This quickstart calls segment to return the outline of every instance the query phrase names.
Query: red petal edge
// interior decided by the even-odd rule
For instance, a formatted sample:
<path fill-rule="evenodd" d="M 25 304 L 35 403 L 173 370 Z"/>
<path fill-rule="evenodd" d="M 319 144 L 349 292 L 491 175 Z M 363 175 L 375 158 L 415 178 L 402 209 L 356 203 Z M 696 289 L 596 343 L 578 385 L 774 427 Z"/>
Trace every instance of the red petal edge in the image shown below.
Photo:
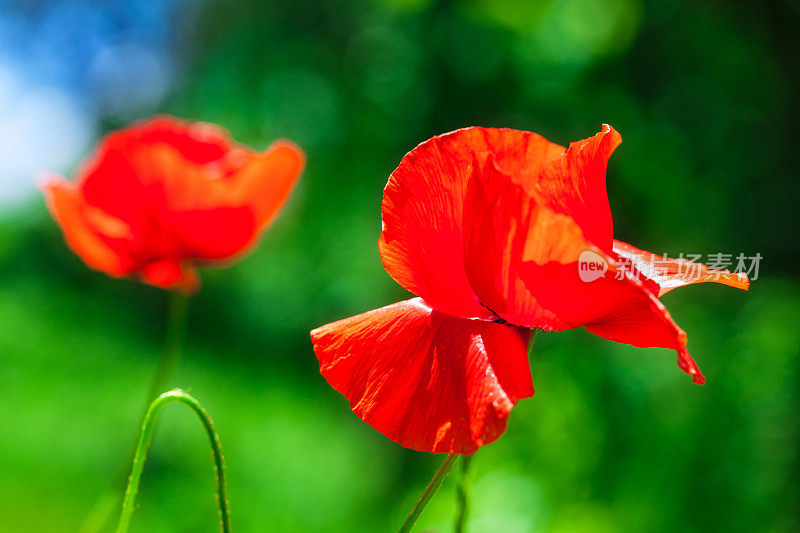
<path fill-rule="evenodd" d="M 699 369 L 686 349 L 686 334 L 674 321 L 649 285 L 649 281 L 636 271 L 620 271 L 613 258 L 608 258 L 609 269 L 604 276 L 592 281 L 581 281 L 578 263 L 564 264 L 553 262 L 542 264 L 528 262 L 523 265 L 521 275 L 531 293 L 535 296 L 539 304 L 572 328 L 584 326 L 589 331 L 607 339 L 640 347 L 658 347 L 674 349 L 678 354 L 678 363 L 681 369 L 692 375 L 695 382 L 702 383 L 704 379 Z"/>
<path fill-rule="evenodd" d="M 68 246 L 90 267 L 113 276 L 123 276 L 128 274 L 135 268 L 129 252 L 130 228 L 123 222 L 88 204 L 77 187 L 60 177 L 51 176 L 41 186 L 46 204 L 54 219 L 60 227 Z"/>
<path fill-rule="evenodd" d="M 619 256 L 628 261 L 644 276 L 659 285 L 659 297 L 676 288 L 692 284 L 709 282 L 718 283 L 745 290 L 749 289 L 750 281 L 745 273 L 733 273 L 728 270 L 713 270 L 703 264 L 694 262 L 687 259 L 669 258 L 639 249 L 629 244 L 616 240 L 614 240 L 614 250 Z"/>
<path fill-rule="evenodd" d="M 677 354 L 677 365 L 685 372 L 691 376 L 694 383 L 703 384 L 706 380 L 698 366 L 687 350 L 687 335 L 672 318 L 663 303 L 639 280 L 628 279 L 618 283 L 625 283 L 638 292 L 628 303 L 628 309 L 609 317 L 586 325 L 588 331 L 606 339 L 639 347 L 657 347 L 674 349 Z"/>

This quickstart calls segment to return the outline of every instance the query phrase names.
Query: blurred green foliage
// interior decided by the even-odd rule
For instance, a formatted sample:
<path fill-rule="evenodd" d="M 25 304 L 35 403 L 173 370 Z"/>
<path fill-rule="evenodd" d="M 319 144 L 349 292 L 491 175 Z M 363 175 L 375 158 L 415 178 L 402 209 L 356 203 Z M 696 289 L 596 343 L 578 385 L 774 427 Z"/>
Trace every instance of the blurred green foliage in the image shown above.
<path fill-rule="evenodd" d="M 612 158 L 607 179 L 618 238 L 657 252 L 762 253 L 761 275 L 748 294 L 717 286 L 696 286 L 663 298 L 690 338 L 689 347 L 709 380 L 699 387 L 677 369 L 672 351 L 621 346 L 580 331 L 539 335 L 531 357 L 537 394 L 514 409 L 505 436 L 476 454 L 470 532 L 789 531 L 799 530 L 800 281 L 797 276 L 798 151 L 793 140 L 797 114 L 800 11 L 796 2 L 743 3 L 622 0 L 473 0 L 460 2 L 429 0 L 255 1 L 204 2 L 175 38 L 182 69 L 163 112 L 222 124 L 240 141 L 260 149 L 277 137 L 291 137 L 309 153 L 308 169 L 285 210 L 250 257 L 226 269 L 203 272 L 204 288 L 191 304 L 188 343 L 176 382 L 201 400 L 215 419 L 228 461 L 234 526 L 237 531 L 390 531 L 397 528 L 442 458 L 404 450 L 362 423 L 319 375 L 307 332 L 318 325 L 408 297 L 383 271 L 377 251 L 382 186 L 406 150 L 435 134 L 471 124 L 529 129 L 561 143 L 593 135 L 605 121 L 620 131 L 625 142 Z M 165 295 L 156 289 L 90 272 L 68 251 L 40 201 L 1 215 L 0 228 L 0 509 L 3 531 L 76 531 L 95 499 L 113 480 L 131 448 L 145 393 L 164 335 Z M 212 472 L 205 438 L 192 413 L 170 407 L 160 425 L 145 473 L 134 531 L 215 531 Z M 455 498 L 451 479 L 424 515 L 418 531 L 449 531 Z M 121 118 L 108 116 L 108 128 L 122 126 Z"/>

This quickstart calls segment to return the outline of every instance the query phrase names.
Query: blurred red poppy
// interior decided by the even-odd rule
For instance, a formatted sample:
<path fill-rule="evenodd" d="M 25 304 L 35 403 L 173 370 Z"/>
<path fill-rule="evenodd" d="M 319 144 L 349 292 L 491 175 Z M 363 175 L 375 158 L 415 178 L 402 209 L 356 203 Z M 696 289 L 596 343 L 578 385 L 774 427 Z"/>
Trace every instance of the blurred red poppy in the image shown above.
<path fill-rule="evenodd" d="M 467 128 L 432 138 L 408 153 L 388 180 L 383 199 L 383 230 L 379 243 L 383 263 L 390 276 L 418 297 L 318 328 L 310 333 L 323 375 L 333 387 L 347 397 L 356 415 L 396 442 L 415 450 L 469 454 L 495 439 L 504 431 L 508 414 L 518 400 L 534 394 L 527 354 L 531 327 L 549 331 L 582 327 L 604 338 L 641 347 L 663 347 L 677 350 L 679 366 L 701 384 L 704 378 L 686 349 L 686 335 L 675 323 L 657 297 L 676 287 L 702 281 L 713 281 L 747 289 L 747 276 L 712 270 L 689 261 L 664 259 L 613 239 L 611 214 L 605 187 L 606 162 L 622 138 L 606 124 L 598 134 L 564 148 L 532 133 L 507 129 Z"/>
<path fill-rule="evenodd" d="M 55 176 L 42 185 L 47 205 L 63 232 L 68 245 L 91 267 L 113 276 L 132 276 L 152 285 L 189 293 L 196 290 L 199 282 L 194 265 L 229 260 L 249 249 L 275 216 L 288 197 L 305 164 L 305 156 L 297 146 L 286 140 L 275 141 L 265 152 L 259 153 L 233 143 L 225 131 L 211 124 L 186 122 L 166 116 L 152 118 L 108 135 L 78 170 L 75 184 Z"/>

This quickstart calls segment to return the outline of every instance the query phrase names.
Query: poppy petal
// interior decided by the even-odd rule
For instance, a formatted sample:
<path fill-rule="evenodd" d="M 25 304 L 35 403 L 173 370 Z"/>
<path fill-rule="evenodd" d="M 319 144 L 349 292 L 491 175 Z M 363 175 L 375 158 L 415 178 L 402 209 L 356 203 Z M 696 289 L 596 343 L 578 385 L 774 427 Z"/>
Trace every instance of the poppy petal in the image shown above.
<path fill-rule="evenodd" d="M 303 153 L 288 141 L 278 141 L 263 154 L 234 143 L 226 131 L 212 124 L 184 121 L 166 116 L 156 116 L 107 135 L 76 172 L 76 185 L 45 186 L 48 202 L 73 247 L 92 265 L 114 275 L 132 275 L 154 285 L 182 290 L 195 290 L 198 282 L 194 267 L 195 261 L 220 261 L 242 254 L 254 243 L 285 201 L 304 164 Z"/>
<path fill-rule="evenodd" d="M 678 353 L 677 363 L 682 370 L 691 376 L 695 383 L 702 384 L 705 380 L 704 376 L 686 348 L 687 335 L 674 321 L 663 304 L 653 293 L 642 287 L 626 305 L 627 310 L 609 318 L 586 325 L 586 329 L 594 334 L 613 341 L 632 345 L 638 347 L 657 347 L 673 349 Z"/>
<path fill-rule="evenodd" d="M 605 123 L 600 132 L 590 138 L 571 143 L 564 155 L 551 161 L 534 180 L 525 184 L 528 190 L 539 202 L 552 211 L 566 215 L 572 218 L 582 230 L 587 240 L 606 253 L 611 253 L 613 242 L 613 226 L 611 212 L 606 189 L 606 169 L 608 160 L 613 152 L 622 142 L 619 133 Z"/>
<path fill-rule="evenodd" d="M 526 329 L 486 321 L 455 318 L 433 310 L 419 297 L 326 325 L 310 332 L 322 374 L 332 386 L 348 399 L 354 412 L 367 423 L 401 445 L 422 451 L 470 454 L 500 436 L 504 431 L 508 414 L 519 399 L 532 396 L 533 390 L 527 355 L 530 332 Z"/>
<path fill-rule="evenodd" d="M 201 209 L 177 211 L 170 214 L 169 222 L 180 242 L 176 248 L 182 257 L 191 258 L 208 261 L 229 259 L 247 251 L 258 236 L 254 214 L 250 208 L 242 206 L 238 207 L 216 207 Z"/>
<path fill-rule="evenodd" d="M 660 347 L 677 350 L 679 368 L 692 375 L 695 382 L 702 383 L 704 378 L 686 349 L 686 334 L 673 320 L 650 286 L 651 282 L 636 272 L 623 270 L 609 257 L 609 270 L 600 278 L 590 281 L 580 279 L 578 263 L 565 265 L 550 263 L 543 265 L 532 262 L 523 265 L 521 275 L 539 304 L 572 328 L 583 326 L 591 332 L 607 339 L 640 347 Z"/>
<path fill-rule="evenodd" d="M 568 216 L 551 210 L 499 169 L 491 154 L 482 165 L 476 156 L 473 174 L 468 184 L 464 212 L 464 263 L 470 283 L 481 303 L 507 322 L 522 326 L 556 330 L 570 327 L 551 311 L 541 305 L 520 275 L 524 263 L 533 262 L 538 264 L 573 265 L 584 250 L 591 248 L 575 220 Z M 539 284 L 549 285 L 542 279 Z"/>
<path fill-rule="evenodd" d="M 199 278 L 194 267 L 189 264 L 185 264 L 177 260 L 162 259 L 147 264 L 141 267 L 140 271 L 142 278 L 148 283 L 160 287 L 168 289 L 178 290 L 187 294 L 195 294 L 199 288 Z"/>
<path fill-rule="evenodd" d="M 117 176 L 131 176 L 130 180 L 119 179 L 118 187 L 124 188 L 126 195 L 108 188 L 109 179 L 89 188 L 94 200 L 128 219 L 143 247 L 168 255 L 214 260 L 229 258 L 247 249 L 278 212 L 300 175 L 304 161 L 303 153 L 289 141 L 277 141 L 264 154 L 251 154 L 236 172 L 225 178 L 210 176 L 207 168 L 186 159 L 179 149 L 169 144 L 148 144 L 131 146 L 123 153 L 108 151 L 95 173 L 114 171 Z M 163 232 L 169 227 L 169 236 Z"/>
<path fill-rule="evenodd" d="M 127 245 L 130 240 L 130 230 L 125 223 L 86 203 L 79 190 L 68 181 L 58 178 L 52 178 L 44 184 L 42 188 L 48 208 L 61 229 L 69 246 L 90 267 L 107 273 L 114 276 L 122 276 L 130 273 L 133 268 Z"/>
<path fill-rule="evenodd" d="M 155 221 L 148 226 L 149 234 L 145 239 L 152 249 L 160 247 L 152 245 L 167 238 L 160 251 L 165 257 L 193 258 L 205 260 L 217 260 L 229 258 L 245 250 L 257 237 L 257 223 L 255 211 L 250 205 L 241 203 L 247 198 L 236 197 L 234 189 L 218 178 L 209 178 L 202 167 L 186 161 L 176 149 L 166 145 L 158 145 L 132 151 L 129 155 L 130 164 L 135 168 L 145 196 L 147 212 Z M 170 229 L 165 236 L 164 228 Z"/>
<path fill-rule="evenodd" d="M 287 140 L 280 140 L 275 142 L 263 153 L 254 156 L 230 178 L 235 184 L 234 203 L 243 205 L 249 202 L 253 209 L 260 230 L 265 229 L 272 221 L 284 204 L 301 175 L 306 161 L 305 154 L 297 145 Z"/>
<path fill-rule="evenodd" d="M 122 148 L 111 143 L 105 142 L 98 147 L 97 151 L 82 164 L 77 174 L 80 178 L 77 186 L 86 202 L 125 222 L 136 236 L 148 223 L 149 213 L 141 208 L 146 199 L 141 183 L 134 167 L 131 162 L 131 157 L 136 153 L 141 151 L 141 147 Z"/>
<path fill-rule="evenodd" d="M 636 248 L 629 244 L 614 240 L 614 251 L 621 257 L 628 261 L 647 278 L 655 282 L 659 286 L 658 297 L 676 288 L 696 283 L 711 282 L 718 283 L 745 290 L 749 290 L 749 279 L 745 273 L 733 273 L 728 270 L 713 270 L 703 264 L 694 262 L 683 258 L 669 258 Z"/>
<path fill-rule="evenodd" d="M 184 159 L 197 164 L 207 164 L 224 159 L 235 146 L 226 130 L 216 125 L 203 122 L 190 122 L 166 115 L 159 115 L 138 122 L 123 130 L 113 133 L 107 137 L 106 142 L 113 144 L 122 144 L 129 143 L 137 145 L 146 144 L 156 145 L 161 144 L 170 146 L 178 150 Z"/>
<path fill-rule="evenodd" d="M 607 253 L 612 253 L 612 220 L 605 187 L 605 174 L 608 158 L 621 141 L 619 133 L 606 124 L 595 137 L 572 143 L 567 150 L 533 133 L 504 129 L 468 128 L 432 138 L 408 153 L 392 175 L 384 192 L 383 211 L 383 232 L 379 241 L 384 267 L 396 281 L 444 312 L 463 317 L 486 317 L 463 262 L 465 237 L 463 230 L 466 219 L 485 217 L 485 213 L 465 204 L 475 160 L 483 162 L 490 153 L 498 171 L 534 198 L 540 212 L 546 211 L 573 219 L 587 241 Z M 489 204 L 493 209 L 505 209 L 503 205 Z"/>
<path fill-rule="evenodd" d="M 137 123 L 125 129 L 111 133 L 99 143 L 95 153 L 84 162 L 77 173 L 80 177 L 80 187 L 88 202 L 125 221 L 135 230 L 149 224 L 149 213 L 144 208 L 153 197 L 152 186 L 167 177 L 174 183 L 173 190 L 188 189 L 188 193 L 176 195 L 179 203 L 186 198 L 194 198 L 195 202 L 213 203 L 220 195 L 213 190 L 223 190 L 223 181 L 212 179 L 226 176 L 257 155 L 249 150 L 233 146 L 226 131 L 216 125 L 199 122 L 188 122 L 165 116 L 158 116 Z M 170 160 L 178 164 L 165 167 L 159 159 L 166 150 L 174 153 Z M 195 179 L 183 181 L 186 174 L 194 174 Z M 180 170 L 177 175 L 168 174 Z M 175 200 L 170 193 L 168 199 Z"/>
<path fill-rule="evenodd" d="M 389 274 L 406 289 L 422 297 L 438 310 L 460 317 L 491 317 L 490 313 L 478 303 L 470 285 L 463 263 L 463 246 L 462 223 L 464 216 L 464 200 L 472 168 L 474 153 L 493 153 L 497 164 L 507 173 L 518 175 L 523 168 L 535 169 L 565 150 L 535 134 L 514 130 L 471 127 L 434 137 L 422 143 L 406 155 L 392 174 L 385 189 L 382 206 L 383 228 L 379 244 L 383 264 Z"/>

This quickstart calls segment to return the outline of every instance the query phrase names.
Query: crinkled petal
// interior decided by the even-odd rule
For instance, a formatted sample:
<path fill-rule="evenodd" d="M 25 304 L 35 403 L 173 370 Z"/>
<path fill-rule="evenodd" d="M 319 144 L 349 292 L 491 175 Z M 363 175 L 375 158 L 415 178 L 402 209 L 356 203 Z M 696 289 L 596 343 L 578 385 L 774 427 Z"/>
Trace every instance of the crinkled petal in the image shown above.
<path fill-rule="evenodd" d="M 470 283 L 480 302 L 509 323 L 548 330 L 560 330 L 583 326 L 601 336 L 639 346 L 665 347 L 677 350 L 680 367 L 701 383 L 703 376 L 686 350 L 686 335 L 675 323 L 657 297 L 658 288 L 634 268 L 628 272 L 620 271 L 619 257 L 612 251 L 611 222 L 605 190 L 605 167 L 608 156 L 619 143 L 619 136 L 605 125 L 602 132 L 593 138 L 573 144 L 564 156 L 552 162 L 533 182 L 522 182 L 505 174 L 489 155 L 482 164 L 477 157 L 467 189 L 464 212 L 464 262 Z M 579 275 L 579 264 L 584 253 L 599 259 L 609 269 L 605 276 L 588 282 Z"/>
<path fill-rule="evenodd" d="M 401 445 L 422 451 L 470 454 L 500 436 L 504 431 L 508 414 L 519 399 L 532 396 L 533 390 L 527 355 L 530 332 L 526 329 L 485 321 L 456 318 L 434 311 L 419 297 L 326 325 L 313 331 L 311 335 L 321 372 L 331 385 L 348 399 L 354 412 L 367 423 Z"/>
<path fill-rule="evenodd" d="M 474 171 L 467 188 L 464 215 L 464 262 L 469 281 L 480 302 L 498 316 L 513 324 L 550 330 L 570 328 L 560 317 L 539 303 L 536 296 L 521 277 L 522 267 L 526 262 L 573 266 L 583 251 L 592 248 L 573 218 L 551 210 L 498 168 L 491 154 L 482 164 L 476 160 Z M 551 286 L 546 280 L 539 280 L 540 284 Z"/>
<path fill-rule="evenodd" d="M 567 250 L 547 250 L 559 246 L 553 236 L 557 230 L 567 230 L 569 254 L 580 240 L 607 253 L 612 253 L 612 224 L 605 184 L 605 174 L 608 158 L 621 141 L 618 133 L 605 124 L 599 134 L 572 144 L 566 149 L 532 133 L 506 129 L 468 128 L 430 139 L 410 152 L 392 175 L 384 193 L 383 214 L 384 228 L 380 243 L 384 265 L 395 280 L 442 311 L 462 317 L 485 317 L 484 304 L 505 318 L 497 308 L 504 308 L 511 319 L 519 318 L 524 325 L 553 319 L 539 316 L 536 306 L 514 275 L 516 268 L 508 261 L 518 261 L 520 248 L 526 248 L 541 261 L 564 259 L 547 257 L 548 251 L 564 254 Z M 483 185 L 470 185 L 475 163 L 482 165 L 491 156 L 495 172 L 476 172 L 484 177 Z M 530 233 L 532 238 L 546 230 L 548 225 L 552 226 L 544 243 L 527 246 L 525 236 Z M 484 261 L 479 260 L 480 248 L 492 251 Z M 466 235 L 464 229 L 470 223 L 478 234 Z M 510 195 L 518 197 L 510 206 L 503 201 Z M 480 262 L 493 265 L 480 274 Z M 495 286 L 491 292 L 486 290 L 487 283 Z M 490 183 L 495 178 L 505 183 Z M 504 295 L 514 301 L 503 301 Z"/>
<path fill-rule="evenodd" d="M 422 297 L 436 309 L 460 317 L 487 317 L 491 315 L 478 302 L 469 282 L 463 262 L 463 234 L 464 202 L 468 181 L 472 173 L 473 156 L 477 153 L 493 153 L 497 164 L 512 175 L 534 174 L 547 161 L 563 153 L 564 148 L 549 142 L 535 134 L 515 130 L 472 127 L 434 137 L 418 146 L 406 155 L 391 176 L 384 192 L 383 205 L 383 230 L 380 240 L 380 251 L 386 271 L 405 288 Z"/>
<path fill-rule="evenodd" d="M 659 288 L 658 297 L 676 288 L 696 283 L 711 282 L 718 283 L 745 290 L 749 290 L 749 279 L 745 273 L 733 273 L 728 270 L 713 270 L 703 264 L 680 258 L 669 258 L 636 248 L 629 244 L 616 240 L 614 240 L 614 251 L 621 257 L 626 260 L 643 275 L 657 284 Z"/>

